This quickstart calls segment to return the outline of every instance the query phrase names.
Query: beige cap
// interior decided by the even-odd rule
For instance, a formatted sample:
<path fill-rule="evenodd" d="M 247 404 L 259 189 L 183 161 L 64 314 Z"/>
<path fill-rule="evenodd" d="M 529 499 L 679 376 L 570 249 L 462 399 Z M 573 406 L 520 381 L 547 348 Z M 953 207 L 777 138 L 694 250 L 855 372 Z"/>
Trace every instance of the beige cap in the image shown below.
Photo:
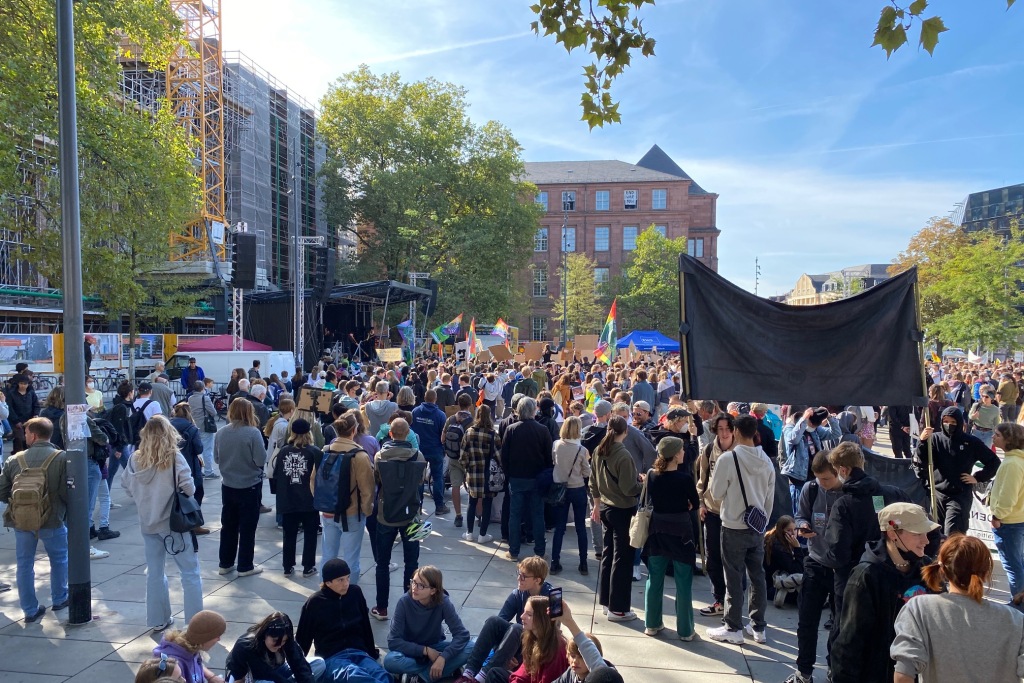
<path fill-rule="evenodd" d="M 880 529 L 884 531 L 890 529 L 895 531 L 904 530 L 912 533 L 925 534 L 939 528 L 938 524 L 931 521 L 921 506 L 916 504 L 900 502 L 888 505 L 878 513 L 878 517 Z"/>

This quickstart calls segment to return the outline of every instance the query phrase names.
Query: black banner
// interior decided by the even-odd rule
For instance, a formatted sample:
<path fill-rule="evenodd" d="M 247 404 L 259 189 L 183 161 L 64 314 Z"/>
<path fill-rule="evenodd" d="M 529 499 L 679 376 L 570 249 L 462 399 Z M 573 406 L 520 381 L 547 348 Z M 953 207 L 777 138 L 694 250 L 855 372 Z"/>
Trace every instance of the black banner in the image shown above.
<path fill-rule="evenodd" d="M 925 403 L 915 299 L 916 269 L 912 269 L 879 284 L 858 295 L 818 306 L 791 306 L 760 298 L 737 287 L 692 257 L 680 255 L 681 313 L 680 329 L 691 396 L 699 399 L 755 401 L 784 404 L 835 405 L 920 405 Z"/>

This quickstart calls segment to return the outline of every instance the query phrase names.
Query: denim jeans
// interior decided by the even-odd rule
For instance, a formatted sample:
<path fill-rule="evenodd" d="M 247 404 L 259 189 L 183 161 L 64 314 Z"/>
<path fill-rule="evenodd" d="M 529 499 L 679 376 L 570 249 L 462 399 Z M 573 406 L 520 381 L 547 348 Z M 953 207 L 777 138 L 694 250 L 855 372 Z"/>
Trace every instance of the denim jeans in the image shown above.
<path fill-rule="evenodd" d="M 361 546 L 365 533 L 366 518 L 358 514 L 347 517 L 348 531 L 344 531 L 341 523 L 334 518 L 328 518 L 321 515 L 321 523 L 323 530 L 323 547 L 321 563 L 321 569 L 329 559 L 341 558 L 348 564 L 351 571 L 350 583 L 358 586 L 361 568 L 360 561 Z"/>
<path fill-rule="evenodd" d="M 763 562 L 764 558 L 764 536 L 748 529 L 739 530 L 722 527 L 722 557 L 726 582 L 725 623 L 729 629 L 734 631 L 743 629 L 742 614 L 743 586 L 744 572 L 749 579 L 749 618 L 754 630 L 763 631 L 766 626 L 767 595 Z"/>
<path fill-rule="evenodd" d="M 396 675 L 405 674 L 414 674 L 419 676 L 422 681 L 429 681 L 434 680 L 430 674 L 431 663 L 427 660 L 422 658 L 411 658 L 397 651 L 390 651 L 383 660 L 383 666 L 389 672 Z M 460 652 L 446 660 L 441 678 L 452 676 L 456 669 L 460 668 L 467 660 L 473 648 L 474 642 L 471 638 L 466 647 Z M 446 640 L 429 646 L 433 649 L 442 652 L 452 644 Z"/>
<path fill-rule="evenodd" d="M 253 562 L 256 530 L 259 519 L 260 494 L 263 484 L 258 484 L 245 489 L 237 489 L 222 485 L 222 526 L 219 550 L 219 566 L 224 569 L 235 565 L 237 555 L 237 572 L 251 571 L 254 567 Z"/>
<path fill-rule="evenodd" d="M 993 439 L 994 432 L 991 430 L 987 430 L 987 431 L 975 428 L 972 432 L 972 435 L 976 437 L 984 443 L 987 447 L 991 448 Z"/>
<path fill-rule="evenodd" d="M 100 486 L 99 486 L 102 475 L 99 465 L 91 458 L 87 457 L 88 477 L 87 481 L 88 485 L 89 507 L 88 506 L 90 521 L 90 525 L 92 525 L 93 513 L 98 499 Z M 108 493 L 107 508 L 107 515 L 109 518 L 109 495 Z"/>
<path fill-rule="evenodd" d="M 492 616 L 487 618 L 466 662 L 466 671 L 475 674 L 481 672 L 485 673 L 493 667 L 505 667 L 511 657 L 521 658 L 521 639 L 523 631 L 522 624 L 506 621 L 498 616 Z"/>
<path fill-rule="evenodd" d="M 389 570 L 395 538 L 401 534 L 404 562 L 403 591 L 408 591 L 412 576 L 418 568 L 420 545 L 419 541 L 409 541 L 406 526 L 399 527 L 389 526 L 378 522 L 377 529 L 378 557 L 375 570 L 376 586 L 376 607 L 380 610 L 386 610 L 388 606 L 390 586 Z"/>
<path fill-rule="evenodd" d="M 50 562 L 51 604 L 59 604 L 68 600 L 68 551 L 67 528 L 62 524 L 56 529 L 42 529 L 37 532 L 32 532 L 15 530 L 16 540 L 17 583 L 20 605 L 26 616 L 32 616 L 38 611 L 39 605 L 36 597 L 34 564 L 38 540 L 42 541 Z"/>
<path fill-rule="evenodd" d="M 190 538 L 182 534 L 174 533 L 167 535 L 143 533 L 147 571 L 147 623 L 150 627 L 161 626 L 171 619 L 171 607 L 165 568 L 165 562 L 168 548 L 184 549 L 172 556 L 179 569 L 184 599 L 184 620 L 186 624 L 195 614 L 203 609 L 202 583 L 200 573 L 199 554 L 193 551 Z"/>
<path fill-rule="evenodd" d="M 429 465 L 432 487 L 431 494 L 436 507 L 440 507 L 444 505 L 444 463 L 445 457 L 443 453 L 435 455 L 428 455 L 424 453 L 424 457 Z"/>
<path fill-rule="evenodd" d="M 663 627 L 663 607 L 665 575 L 669 566 L 673 566 L 676 591 L 676 628 L 678 636 L 686 636 L 694 633 L 694 621 L 692 601 L 692 566 L 687 563 L 673 560 L 664 556 L 650 556 L 648 560 L 649 575 L 645 586 L 645 626 L 649 628 Z"/>
<path fill-rule="evenodd" d="M 108 465 L 107 481 L 109 490 L 113 489 L 114 478 L 118 470 L 126 468 L 129 459 L 134 450 L 134 446 L 130 445 L 122 446 L 121 457 L 112 456 L 108 458 Z"/>
<path fill-rule="evenodd" d="M 543 556 L 545 552 L 545 538 L 544 505 L 538 494 L 536 478 L 513 478 L 508 480 L 511 499 L 509 527 L 509 551 L 513 557 L 518 557 L 520 553 L 522 524 L 524 509 L 528 510 L 532 520 L 532 528 L 534 540 L 534 555 Z"/>
<path fill-rule="evenodd" d="M 215 433 L 208 433 L 201 430 L 201 439 L 203 446 L 203 458 L 204 460 L 203 475 L 210 475 L 214 474 L 213 463 L 213 450 Z"/>
<path fill-rule="evenodd" d="M 1002 523 L 999 528 L 994 530 L 995 543 L 1010 586 L 1011 597 L 1018 595 L 1024 588 L 1024 523 Z"/>
<path fill-rule="evenodd" d="M 570 507 L 572 508 L 576 535 L 577 536 L 580 565 L 586 565 L 588 543 L 587 532 L 587 514 L 588 496 L 586 487 L 570 488 L 566 489 L 565 502 L 561 505 L 555 507 L 555 518 L 556 524 L 553 537 L 551 558 L 553 563 L 560 559 L 561 548 L 567 524 Z"/>
<path fill-rule="evenodd" d="M 90 519 L 91 525 L 97 528 L 104 528 L 109 527 L 109 518 L 111 506 L 111 500 L 109 487 L 106 479 L 100 477 L 97 483 L 97 497 L 99 513 L 99 523 L 95 523 L 96 518 L 95 509 L 90 511 L 91 516 Z"/>

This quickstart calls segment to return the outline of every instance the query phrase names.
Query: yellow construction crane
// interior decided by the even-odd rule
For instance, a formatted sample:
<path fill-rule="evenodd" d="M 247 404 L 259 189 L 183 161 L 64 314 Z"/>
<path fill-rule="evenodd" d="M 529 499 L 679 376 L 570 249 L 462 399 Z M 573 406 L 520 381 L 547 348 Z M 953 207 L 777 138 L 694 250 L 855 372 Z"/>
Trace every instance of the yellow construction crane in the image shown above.
<path fill-rule="evenodd" d="M 202 206 L 200 212 L 184 231 L 171 237 L 171 261 L 223 261 L 225 256 L 225 170 L 223 104 L 223 57 L 221 41 L 221 0 L 170 0 L 171 7 L 183 22 L 186 42 L 171 58 L 167 68 L 166 91 L 173 113 L 186 129 L 193 146 L 196 171 L 202 182 Z"/>

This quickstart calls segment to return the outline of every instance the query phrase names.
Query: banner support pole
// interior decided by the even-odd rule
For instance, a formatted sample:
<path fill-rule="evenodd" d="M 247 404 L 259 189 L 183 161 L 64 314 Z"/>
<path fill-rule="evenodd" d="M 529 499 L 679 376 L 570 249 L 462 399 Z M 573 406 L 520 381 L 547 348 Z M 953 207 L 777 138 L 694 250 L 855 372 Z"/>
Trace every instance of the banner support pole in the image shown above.
<path fill-rule="evenodd" d="M 682 328 L 683 324 L 686 323 L 685 314 L 685 276 L 680 266 L 679 273 L 680 325 L 679 333 L 683 380 L 681 387 L 685 394 L 682 398 L 686 400 L 692 400 L 690 380 L 687 337 L 689 336 L 683 333 Z M 680 262 L 684 256 L 680 255 Z"/>
<path fill-rule="evenodd" d="M 915 279 L 914 288 L 916 320 L 921 335 L 918 341 L 922 390 L 923 396 L 927 397 L 927 383 L 925 365 L 923 328 L 921 324 L 921 306 L 919 284 Z M 932 519 L 938 520 L 937 507 L 937 501 L 935 493 L 935 485 L 933 459 L 933 445 L 929 437 L 927 445 L 928 457 L 928 472 Z M 930 411 L 926 408 L 923 412 L 925 429 L 931 427 L 930 420 Z"/>

